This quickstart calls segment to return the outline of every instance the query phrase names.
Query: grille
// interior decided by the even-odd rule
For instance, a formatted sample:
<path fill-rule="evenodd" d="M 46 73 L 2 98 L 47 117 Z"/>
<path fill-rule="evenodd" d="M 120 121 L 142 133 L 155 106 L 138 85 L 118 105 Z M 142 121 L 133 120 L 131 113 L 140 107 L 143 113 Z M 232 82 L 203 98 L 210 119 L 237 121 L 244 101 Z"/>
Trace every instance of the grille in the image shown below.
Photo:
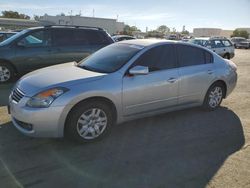
<path fill-rule="evenodd" d="M 24 96 L 24 93 L 17 88 L 15 88 L 12 92 L 11 99 L 12 97 L 12 100 L 18 103 Z"/>

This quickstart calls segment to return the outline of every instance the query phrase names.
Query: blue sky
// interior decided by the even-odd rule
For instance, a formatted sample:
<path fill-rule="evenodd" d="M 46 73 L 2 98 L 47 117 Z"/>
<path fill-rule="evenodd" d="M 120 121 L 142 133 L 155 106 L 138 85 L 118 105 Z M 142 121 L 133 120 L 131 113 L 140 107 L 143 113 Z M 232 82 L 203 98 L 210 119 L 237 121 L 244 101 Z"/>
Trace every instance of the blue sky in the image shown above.
<path fill-rule="evenodd" d="M 93 8 L 95 11 L 95 17 L 115 18 L 116 20 L 118 14 L 118 20 L 130 25 L 134 25 L 144 31 L 147 26 L 149 30 L 155 29 L 160 25 L 164 24 L 171 28 L 175 28 L 180 31 L 185 24 L 187 30 L 192 31 L 193 28 L 198 27 L 216 27 L 226 29 L 234 29 L 238 27 L 250 27 L 250 0 L 164 0 L 146 0 L 142 1 L 138 0 L 128 0 L 124 1 L 108 0 L 32 0 L 1 0 L 0 5 L 0 11 L 7 10 L 12 10 L 32 16 L 35 14 L 38 15 L 42 15 L 46 13 L 50 15 L 54 15 L 62 13 L 69 14 L 72 9 L 73 15 L 77 14 L 81 11 L 82 16 L 93 16 Z"/>

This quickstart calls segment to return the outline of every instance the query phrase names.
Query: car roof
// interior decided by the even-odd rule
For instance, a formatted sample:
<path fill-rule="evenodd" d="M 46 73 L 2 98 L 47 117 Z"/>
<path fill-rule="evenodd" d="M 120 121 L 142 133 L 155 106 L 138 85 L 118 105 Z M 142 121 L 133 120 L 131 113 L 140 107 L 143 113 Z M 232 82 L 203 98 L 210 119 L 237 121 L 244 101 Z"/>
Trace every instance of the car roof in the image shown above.
<path fill-rule="evenodd" d="M 134 40 L 127 40 L 118 42 L 118 44 L 121 43 L 119 44 L 124 44 L 135 45 L 145 47 L 152 46 L 158 44 L 182 44 L 186 45 L 193 46 L 201 48 L 200 46 L 189 43 L 184 42 L 182 41 L 178 41 L 162 39 L 136 39 Z"/>

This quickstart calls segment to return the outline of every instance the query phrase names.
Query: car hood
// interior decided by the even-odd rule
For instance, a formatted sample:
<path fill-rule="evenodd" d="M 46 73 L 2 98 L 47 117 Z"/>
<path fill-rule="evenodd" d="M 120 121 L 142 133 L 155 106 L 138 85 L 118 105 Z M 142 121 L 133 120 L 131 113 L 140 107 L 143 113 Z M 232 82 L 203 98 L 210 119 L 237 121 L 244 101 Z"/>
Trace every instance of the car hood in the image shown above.
<path fill-rule="evenodd" d="M 45 90 L 49 88 L 60 86 L 61 87 L 68 87 L 71 85 L 73 85 L 85 82 L 96 80 L 102 78 L 102 77 L 107 74 L 89 71 L 81 68 L 74 65 L 74 62 L 70 62 L 72 63 L 67 63 L 53 66 L 37 70 L 27 74 L 21 78 L 18 82 L 16 86 L 17 87 L 27 96 L 32 96 L 36 94 L 41 91 Z"/>

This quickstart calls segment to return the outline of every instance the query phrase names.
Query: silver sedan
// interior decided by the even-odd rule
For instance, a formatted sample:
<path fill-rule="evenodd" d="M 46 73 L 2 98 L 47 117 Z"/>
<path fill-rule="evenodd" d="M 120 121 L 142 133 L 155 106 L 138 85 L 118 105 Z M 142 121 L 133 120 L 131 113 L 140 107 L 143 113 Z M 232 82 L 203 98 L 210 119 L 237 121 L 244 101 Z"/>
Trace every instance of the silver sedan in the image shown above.
<path fill-rule="evenodd" d="M 222 58 L 216 54 L 202 47 L 186 43 L 161 40 L 131 40 L 113 44 L 102 49 L 78 63 L 73 62 L 41 69 L 28 74 L 23 77 L 18 81 L 9 98 L 9 108 L 14 126 L 20 131 L 26 135 L 37 137 L 60 137 L 67 136 L 82 142 L 92 141 L 103 137 L 110 129 L 112 125 L 134 119 L 186 108 L 201 106 L 208 110 L 215 110 L 221 103 L 235 88 L 237 80 L 236 65 L 231 61 Z"/>

